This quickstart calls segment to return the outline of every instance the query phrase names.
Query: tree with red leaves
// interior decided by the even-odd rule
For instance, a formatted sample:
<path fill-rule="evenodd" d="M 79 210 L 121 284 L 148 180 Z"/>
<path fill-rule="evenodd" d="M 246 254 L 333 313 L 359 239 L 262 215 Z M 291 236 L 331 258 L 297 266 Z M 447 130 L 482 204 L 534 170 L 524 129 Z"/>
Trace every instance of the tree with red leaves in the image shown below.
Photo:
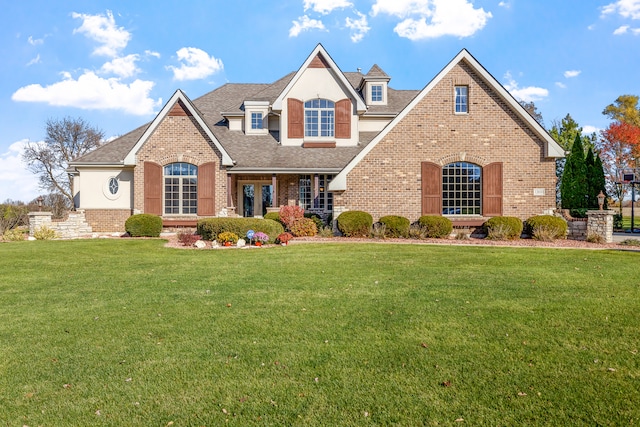
<path fill-rule="evenodd" d="M 615 183 L 622 181 L 623 173 L 636 166 L 638 158 L 640 155 L 640 127 L 625 122 L 615 121 L 610 124 L 608 128 L 602 131 L 597 145 L 606 175 L 608 193 L 614 195 L 618 201 L 622 201 L 626 195 L 627 189 L 623 186 Z"/>

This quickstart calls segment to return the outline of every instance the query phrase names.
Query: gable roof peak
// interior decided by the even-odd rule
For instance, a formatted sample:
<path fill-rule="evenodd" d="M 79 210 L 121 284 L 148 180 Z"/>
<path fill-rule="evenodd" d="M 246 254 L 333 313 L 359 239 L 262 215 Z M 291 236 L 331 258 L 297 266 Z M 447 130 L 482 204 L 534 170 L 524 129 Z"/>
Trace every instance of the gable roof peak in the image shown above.
<path fill-rule="evenodd" d="M 388 74 L 387 74 L 376 64 L 374 64 L 364 77 L 365 78 L 389 78 Z"/>
<path fill-rule="evenodd" d="M 356 109 L 359 111 L 366 111 L 366 106 L 363 100 L 350 83 L 346 77 L 326 50 L 319 42 L 292 78 L 273 103 L 272 109 L 277 111 L 282 110 L 284 101 L 287 95 L 295 84 L 297 83 L 301 76 L 307 68 L 318 68 L 322 59 L 321 66 L 328 69 L 332 70 L 344 88 L 356 102 Z"/>

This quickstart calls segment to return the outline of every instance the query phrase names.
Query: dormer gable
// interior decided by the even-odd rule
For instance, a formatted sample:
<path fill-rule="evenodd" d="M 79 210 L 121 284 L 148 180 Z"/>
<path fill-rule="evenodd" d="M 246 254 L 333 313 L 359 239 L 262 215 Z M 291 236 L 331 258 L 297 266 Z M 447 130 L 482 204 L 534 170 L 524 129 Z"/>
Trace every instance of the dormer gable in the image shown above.
<path fill-rule="evenodd" d="M 390 77 L 376 64 L 374 64 L 367 74 L 363 76 L 359 89 L 363 95 L 364 98 L 367 105 L 388 105 L 388 82 L 390 81 Z"/>

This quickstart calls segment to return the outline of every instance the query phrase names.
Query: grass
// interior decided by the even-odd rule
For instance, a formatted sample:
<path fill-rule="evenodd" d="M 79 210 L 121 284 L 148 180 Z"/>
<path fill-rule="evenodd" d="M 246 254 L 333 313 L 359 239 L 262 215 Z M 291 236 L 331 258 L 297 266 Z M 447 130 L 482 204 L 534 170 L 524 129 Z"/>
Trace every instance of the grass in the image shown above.
<path fill-rule="evenodd" d="M 615 251 L 373 244 L 314 244 L 246 250 L 181 250 L 164 248 L 159 240 L 80 240 L 0 243 L 0 425 L 110 426 L 395 425 L 498 425 L 624 425 L 640 423 L 640 361 L 638 253 Z"/>
<path fill-rule="evenodd" d="M 622 226 L 623 230 L 630 230 L 631 228 L 631 216 L 623 216 Z M 640 228 L 640 217 L 635 216 L 634 219 L 634 226 L 637 230 L 638 229 Z"/>

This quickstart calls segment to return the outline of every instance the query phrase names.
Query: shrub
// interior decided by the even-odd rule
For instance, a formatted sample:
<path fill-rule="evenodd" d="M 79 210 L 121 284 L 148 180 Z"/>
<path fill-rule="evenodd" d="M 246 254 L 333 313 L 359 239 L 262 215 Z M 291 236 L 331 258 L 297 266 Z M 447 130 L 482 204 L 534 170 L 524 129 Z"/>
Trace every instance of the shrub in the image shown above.
<path fill-rule="evenodd" d="M 518 239 L 522 233 L 523 227 L 523 223 L 518 217 L 499 216 L 490 218 L 485 224 L 487 231 L 487 238 L 497 240 L 509 240 Z"/>
<path fill-rule="evenodd" d="M 322 237 L 327 238 L 334 237 L 333 228 L 330 226 L 324 226 L 318 230 L 318 235 Z"/>
<path fill-rule="evenodd" d="M 640 246 L 640 240 L 630 238 L 632 239 L 626 239 L 620 242 L 619 245 L 626 246 Z"/>
<path fill-rule="evenodd" d="M 191 231 L 190 231 L 183 230 L 177 233 L 178 242 L 184 246 L 193 246 L 193 244 L 199 240 L 201 240 L 201 236 L 197 234 L 195 234 Z"/>
<path fill-rule="evenodd" d="M 587 208 L 576 208 L 574 209 L 570 209 L 569 214 L 574 218 L 586 218 L 587 216 Z"/>
<path fill-rule="evenodd" d="M 418 222 L 423 229 L 426 238 L 445 238 L 450 236 L 453 230 L 453 225 L 450 219 L 440 216 L 433 216 L 427 215 L 419 218 Z"/>
<path fill-rule="evenodd" d="M 293 236 L 291 233 L 287 232 L 283 232 L 278 235 L 276 239 L 276 243 L 283 243 L 285 244 L 289 242 L 293 237 Z"/>
<path fill-rule="evenodd" d="M 33 237 L 37 240 L 51 240 L 55 239 L 59 237 L 55 230 L 52 229 L 46 226 L 44 226 L 37 228 L 34 232 Z"/>
<path fill-rule="evenodd" d="M 368 237 L 370 233 L 373 222 L 373 218 L 369 213 L 361 211 L 347 211 L 340 214 L 337 219 L 338 228 L 342 234 L 348 237 Z"/>
<path fill-rule="evenodd" d="M 426 237 L 426 232 L 424 228 L 418 223 L 413 223 L 415 224 L 411 224 L 409 231 L 409 237 L 413 239 L 425 239 Z"/>
<path fill-rule="evenodd" d="M 470 238 L 469 233 L 465 231 L 458 231 L 455 235 L 455 239 L 458 240 L 469 240 Z"/>
<path fill-rule="evenodd" d="M 129 217 L 125 223 L 125 231 L 132 237 L 158 237 L 162 230 L 162 219 L 160 216 L 149 214 L 137 214 Z"/>
<path fill-rule="evenodd" d="M 265 219 L 269 219 L 277 222 L 281 224 L 283 224 L 280 218 L 280 216 L 278 212 L 269 212 L 265 214 L 263 218 Z"/>
<path fill-rule="evenodd" d="M 12 241 L 12 242 L 25 240 L 25 234 L 23 230 L 16 228 L 12 229 L 6 230 L 2 236 L 3 241 Z"/>
<path fill-rule="evenodd" d="M 550 215 L 539 215 L 527 219 L 525 223 L 525 232 L 531 235 L 531 237 L 537 240 L 548 241 L 566 238 L 568 227 L 566 221 L 562 218 Z"/>
<path fill-rule="evenodd" d="M 586 240 L 587 242 L 601 244 L 606 243 L 605 237 L 600 234 L 591 232 L 587 235 Z"/>
<path fill-rule="evenodd" d="M 621 230 L 623 227 L 623 216 L 621 213 L 617 213 L 613 215 L 613 228 L 617 230 Z"/>
<path fill-rule="evenodd" d="M 317 230 L 320 230 L 323 226 L 324 228 L 325 224 L 321 217 L 317 214 L 313 213 L 305 213 L 304 216 L 305 218 L 309 218 L 313 220 L 315 222 Z"/>
<path fill-rule="evenodd" d="M 375 239 L 383 239 L 387 236 L 385 235 L 386 231 L 386 227 L 384 223 L 379 222 L 375 223 L 374 223 L 371 229 L 371 236 Z"/>
<path fill-rule="evenodd" d="M 385 225 L 385 236 L 390 237 L 401 237 L 405 238 L 409 236 L 410 223 L 409 219 L 401 216 L 388 215 L 390 216 L 384 216 L 379 219 L 379 222 Z"/>
<path fill-rule="evenodd" d="M 282 206 L 279 211 L 279 217 L 282 223 L 286 228 L 290 228 L 291 224 L 295 221 L 304 217 L 304 209 L 299 206 Z"/>
<path fill-rule="evenodd" d="M 304 218 L 304 217 L 296 220 L 290 224 L 289 228 L 292 234 L 297 237 L 310 236 L 315 236 L 318 231 L 316 224 L 314 220 L 310 218 Z"/>
<path fill-rule="evenodd" d="M 232 232 L 240 236 L 246 236 L 248 230 L 253 230 L 256 232 L 262 232 L 270 236 L 277 236 L 284 231 L 282 224 L 271 219 L 249 218 L 243 218 L 239 217 L 235 218 L 223 217 L 225 218 L 205 218 L 198 221 L 197 226 L 197 234 L 201 235 L 203 240 L 215 240 L 220 233 L 227 231 Z M 271 241 L 272 243 L 275 239 L 274 237 Z"/>
<path fill-rule="evenodd" d="M 228 242 L 232 244 L 236 244 L 239 240 L 239 236 L 235 233 L 231 232 L 223 232 L 217 235 L 217 241 L 221 244 L 227 243 Z"/>

